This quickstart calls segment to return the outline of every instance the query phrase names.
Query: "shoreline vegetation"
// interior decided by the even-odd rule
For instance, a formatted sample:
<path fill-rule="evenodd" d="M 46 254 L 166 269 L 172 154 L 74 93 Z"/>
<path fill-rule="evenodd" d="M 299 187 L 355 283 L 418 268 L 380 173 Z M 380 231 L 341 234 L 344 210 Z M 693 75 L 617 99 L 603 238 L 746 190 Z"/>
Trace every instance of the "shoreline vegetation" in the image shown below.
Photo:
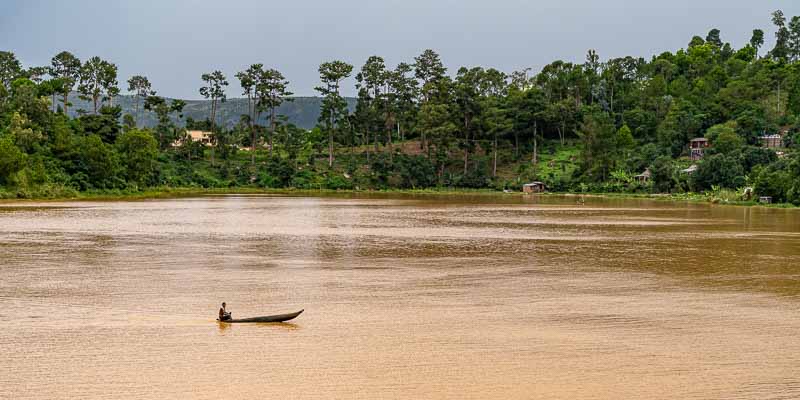
<path fill-rule="evenodd" d="M 12 51 L 0 51 L 0 199 L 131 199 L 213 193 L 518 193 L 528 184 L 547 192 L 746 205 L 774 203 L 773 207 L 800 206 L 800 16 L 786 16 L 779 9 L 771 15 L 775 38 L 766 49 L 765 31 L 754 28 L 750 40 L 738 49 L 724 40 L 718 28 L 690 38 L 686 47 L 645 57 L 629 56 L 602 60 L 594 49 L 587 50 L 584 63 L 555 60 L 538 71 L 503 72 L 491 67 L 471 66 L 448 71 L 439 54 L 429 48 L 411 60 L 390 66 L 379 55 L 369 56 L 359 68 L 339 59 L 319 64 L 318 119 L 313 129 L 300 128 L 279 113 L 296 100 L 283 73 L 258 62 L 228 77 L 219 69 L 200 75 L 197 82 L 203 102 L 191 102 L 159 96 L 146 75 L 132 75 L 121 87 L 117 64 L 96 56 L 83 60 L 68 51 L 59 52 L 44 66 L 23 66 Z M 184 116 L 184 111 L 204 106 L 208 109 L 204 121 Z M 235 95 L 240 116 L 221 106 Z M 354 85 L 357 95 L 353 100 L 342 95 L 348 85 Z"/>
<path fill-rule="evenodd" d="M 348 189 L 311 189 L 246 187 L 224 188 L 172 187 L 162 187 L 133 192 L 109 191 L 74 192 L 73 194 L 59 197 L 30 197 L 26 198 L 10 197 L 3 197 L 0 191 L 0 205 L 9 204 L 75 201 L 133 201 L 163 199 L 186 198 L 219 195 L 255 195 L 324 196 L 384 196 L 402 195 L 417 196 L 484 196 L 536 198 L 540 196 L 544 198 L 551 197 L 598 198 L 632 200 L 637 199 L 689 204 L 707 204 L 792 209 L 800 209 L 800 207 L 790 203 L 772 203 L 766 204 L 755 201 L 739 201 L 736 196 L 729 193 L 692 193 L 670 194 L 646 193 L 590 193 L 568 192 L 549 192 L 530 194 L 519 192 L 503 192 L 491 189 L 441 188 L 409 189 L 358 190 Z"/>

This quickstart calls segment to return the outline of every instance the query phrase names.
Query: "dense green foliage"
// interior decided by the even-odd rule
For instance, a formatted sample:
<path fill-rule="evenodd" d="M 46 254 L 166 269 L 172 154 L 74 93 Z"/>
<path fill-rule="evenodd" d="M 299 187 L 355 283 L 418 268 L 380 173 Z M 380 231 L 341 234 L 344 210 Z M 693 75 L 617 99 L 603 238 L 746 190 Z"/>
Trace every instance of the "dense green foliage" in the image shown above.
<path fill-rule="evenodd" d="M 428 49 L 411 62 L 389 68 L 382 57 L 372 56 L 359 68 L 337 59 L 321 64 L 315 128 L 304 129 L 288 121 L 285 110 L 307 101 L 290 97 L 289 84 L 280 72 L 257 63 L 236 74 L 244 99 L 227 99 L 228 78 L 219 70 L 203 74 L 200 92 L 208 102 L 174 100 L 158 96 L 146 76 L 136 75 L 127 80 L 129 96 L 121 95 L 115 64 L 94 56 L 83 62 L 67 51 L 54 56 L 50 66 L 25 68 L 10 51 L 0 52 L 0 196 L 60 196 L 82 191 L 135 191 L 154 186 L 223 187 L 247 186 L 345 189 L 446 187 L 518 189 L 527 181 L 542 180 L 552 191 L 680 193 L 729 189 L 800 205 L 800 17 L 787 18 L 778 10 L 771 18 L 777 29 L 775 47 L 763 52 L 764 32 L 756 28 L 749 43 L 738 50 L 723 41 L 719 29 L 691 39 L 686 48 L 645 58 L 625 57 L 602 61 L 594 50 L 589 50 L 584 63 L 554 61 L 532 76 L 528 70 L 507 74 L 492 68 L 460 68 L 451 76 L 437 53 Z M 699 160 L 690 158 L 689 140 L 704 137 L 710 143 Z M 348 76 L 356 78 L 357 100 L 343 98 L 340 87 Z M 763 148 L 760 136 L 781 134 L 781 148 Z M 210 131 L 205 144 L 187 137 L 187 130 Z"/>

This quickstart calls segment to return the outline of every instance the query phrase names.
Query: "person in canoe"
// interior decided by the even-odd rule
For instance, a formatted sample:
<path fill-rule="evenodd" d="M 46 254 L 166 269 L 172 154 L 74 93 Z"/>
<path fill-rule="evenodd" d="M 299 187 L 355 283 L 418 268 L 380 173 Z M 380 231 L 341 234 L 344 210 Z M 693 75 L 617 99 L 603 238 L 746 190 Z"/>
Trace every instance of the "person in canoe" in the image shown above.
<path fill-rule="evenodd" d="M 226 310 L 226 303 L 222 301 L 221 307 L 219 310 L 219 319 L 220 321 L 224 321 L 231 320 L 231 313 Z"/>

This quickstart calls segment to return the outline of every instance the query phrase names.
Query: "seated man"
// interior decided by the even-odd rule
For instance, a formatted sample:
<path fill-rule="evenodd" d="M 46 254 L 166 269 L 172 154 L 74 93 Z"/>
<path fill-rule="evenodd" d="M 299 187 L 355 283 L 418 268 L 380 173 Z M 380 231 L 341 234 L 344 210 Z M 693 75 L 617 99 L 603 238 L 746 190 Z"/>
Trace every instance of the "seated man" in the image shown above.
<path fill-rule="evenodd" d="M 226 321 L 231 319 L 231 313 L 226 311 L 226 304 L 224 301 L 221 306 L 222 306 L 219 310 L 219 320 L 222 321 Z"/>

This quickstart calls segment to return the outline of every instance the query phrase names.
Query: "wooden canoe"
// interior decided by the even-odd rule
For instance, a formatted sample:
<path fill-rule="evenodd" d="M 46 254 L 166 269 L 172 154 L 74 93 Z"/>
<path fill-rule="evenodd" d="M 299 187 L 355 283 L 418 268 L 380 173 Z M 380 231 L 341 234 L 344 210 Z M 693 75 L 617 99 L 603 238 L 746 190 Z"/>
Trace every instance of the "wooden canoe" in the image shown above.
<path fill-rule="evenodd" d="M 292 313 L 257 317 L 234 319 L 222 321 L 217 320 L 217 321 L 227 323 L 267 323 L 282 322 L 291 320 L 295 318 L 301 314 L 304 310 Z"/>

